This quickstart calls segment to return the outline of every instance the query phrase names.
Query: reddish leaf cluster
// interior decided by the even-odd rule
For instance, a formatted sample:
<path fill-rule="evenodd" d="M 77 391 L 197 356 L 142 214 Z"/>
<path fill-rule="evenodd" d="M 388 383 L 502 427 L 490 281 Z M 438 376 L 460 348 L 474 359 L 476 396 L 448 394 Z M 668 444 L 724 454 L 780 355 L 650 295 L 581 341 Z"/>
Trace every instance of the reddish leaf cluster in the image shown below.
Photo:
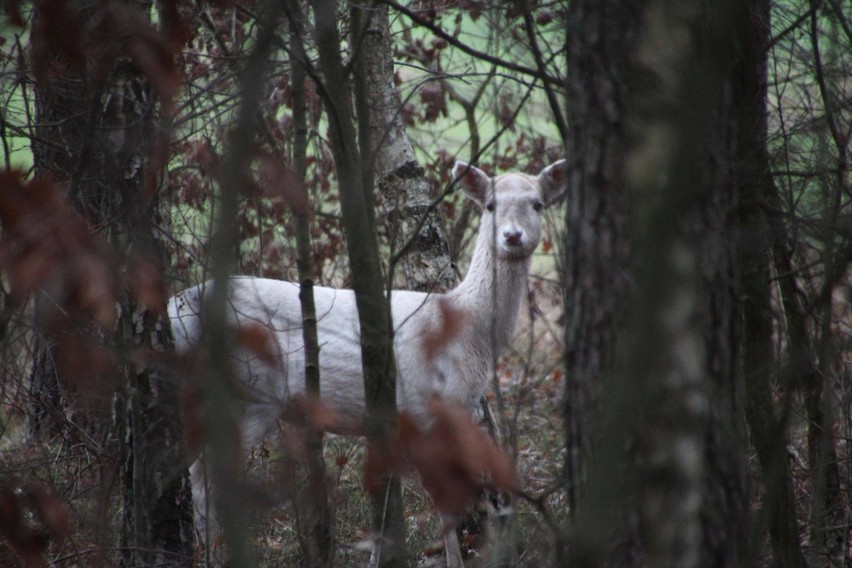
<path fill-rule="evenodd" d="M 0 173 L 0 220 L 4 226 L 0 244 L 0 270 L 8 275 L 13 301 L 20 302 L 40 288 L 49 287 L 53 299 L 63 311 L 87 315 L 105 328 L 111 328 L 115 320 L 116 281 L 113 270 L 114 260 L 104 243 L 89 233 L 86 222 L 57 189 L 48 177 L 42 177 L 25 184 L 20 172 L 4 171 Z"/>
<path fill-rule="evenodd" d="M 86 53 L 83 41 L 84 29 L 76 11 L 68 0 L 41 0 L 37 5 L 31 33 L 31 52 L 33 71 L 37 81 L 43 81 L 54 76 L 60 76 L 69 69 L 82 72 L 86 64 Z"/>
<path fill-rule="evenodd" d="M 0 171 L 0 219 L 4 228 L 0 244 L 0 271 L 8 276 L 11 300 L 19 304 L 38 290 L 45 290 L 52 303 L 51 309 L 44 314 L 44 333 L 55 342 L 56 363 L 70 395 L 75 401 L 91 410 L 108 409 L 107 397 L 101 397 L 118 375 L 119 364 L 112 352 L 103 346 L 103 334 L 114 329 L 119 282 L 117 271 L 119 264 L 112 251 L 104 242 L 89 231 L 86 221 L 69 203 L 48 177 L 39 178 L 24 184 L 20 172 Z M 138 270 L 130 278 L 137 278 L 136 289 L 142 293 L 147 287 Z M 153 301 L 150 293 L 145 297 Z"/>
<path fill-rule="evenodd" d="M 413 472 L 419 475 L 424 487 L 430 495 L 436 508 L 444 514 L 461 515 L 475 500 L 483 486 L 510 492 L 516 491 L 517 483 L 511 463 L 483 431 L 474 424 L 467 411 L 437 398 L 430 403 L 430 410 L 433 421 L 431 428 L 425 429 L 414 416 L 403 412 L 399 417 L 397 431 L 390 443 L 383 449 L 378 442 L 370 442 L 365 469 L 365 483 L 367 490 L 374 493 L 383 489 L 382 481 L 387 474 Z"/>
<path fill-rule="evenodd" d="M 434 122 L 440 117 L 444 117 L 448 116 L 447 100 L 447 92 L 443 81 L 433 81 L 424 85 L 420 91 L 420 99 L 424 106 L 424 114 L 423 119 L 426 123 Z"/>
<path fill-rule="evenodd" d="M 173 99 L 180 85 L 181 75 L 175 61 L 175 56 L 179 46 L 155 28 L 144 13 L 132 5 L 126 4 L 106 3 L 101 5 L 95 18 L 91 37 L 95 66 L 93 72 L 96 82 L 105 81 L 118 59 L 128 57 L 136 63 L 145 75 L 162 102 L 162 111 L 167 114 L 171 113 L 173 106 Z"/>
<path fill-rule="evenodd" d="M 247 350 L 255 355 L 265 363 L 271 366 L 276 366 L 279 362 L 279 355 L 275 338 L 270 328 L 260 323 L 251 323 L 233 330 L 233 337 L 236 345 Z"/>
<path fill-rule="evenodd" d="M 36 486 L 26 487 L 16 492 L 9 484 L 2 484 L 0 488 L 0 536 L 24 561 L 26 566 L 35 567 L 48 565 L 43 556 L 51 541 L 61 542 L 68 536 L 70 525 L 70 515 L 66 504 L 43 488 Z"/>

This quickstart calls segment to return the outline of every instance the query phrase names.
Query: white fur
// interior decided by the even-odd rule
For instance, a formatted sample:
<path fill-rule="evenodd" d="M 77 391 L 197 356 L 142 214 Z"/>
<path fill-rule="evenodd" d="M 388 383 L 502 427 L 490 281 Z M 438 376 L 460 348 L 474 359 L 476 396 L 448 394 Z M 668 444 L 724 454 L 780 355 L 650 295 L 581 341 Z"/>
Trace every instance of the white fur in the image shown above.
<path fill-rule="evenodd" d="M 539 243 L 541 234 L 541 210 L 563 194 L 567 178 L 564 160 L 545 168 L 537 177 L 516 173 L 490 178 L 479 169 L 457 161 L 452 172 L 467 196 L 482 208 L 483 214 L 468 273 L 457 287 L 444 295 L 409 291 L 392 291 L 391 298 L 397 378 L 397 408 L 425 418 L 427 402 L 434 393 L 471 408 L 478 402 L 493 371 L 493 363 L 511 341 L 528 275 L 531 255 Z M 247 351 L 235 353 L 239 374 L 252 397 L 240 402 L 243 406 L 242 434 L 246 448 L 254 446 L 272 430 L 288 397 L 304 392 L 304 366 L 301 311 L 298 284 L 262 278 L 236 277 L 231 280 L 231 309 L 236 325 L 257 322 L 273 330 L 282 361 L 273 367 Z M 320 349 L 321 399 L 355 422 L 361 420 L 365 409 L 358 322 L 354 293 L 350 290 L 314 287 Z M 201 337 L 199 313 L 206 284 L 185 290 L 169 301 L 169 312 L 178 350 L 185 350 Z M 451 308 L 451 313 L 465 323 L 452 341 L 445 343 L 429 361 L 424 354 L 424 335 L 447 329 L 438 301 L 443 299 Z M 204 511 L 205 498 L 202 491 L 195 491 L 196 511 Z M 194 466 L 195 489 L 200 489 L 199 466 Z"/>

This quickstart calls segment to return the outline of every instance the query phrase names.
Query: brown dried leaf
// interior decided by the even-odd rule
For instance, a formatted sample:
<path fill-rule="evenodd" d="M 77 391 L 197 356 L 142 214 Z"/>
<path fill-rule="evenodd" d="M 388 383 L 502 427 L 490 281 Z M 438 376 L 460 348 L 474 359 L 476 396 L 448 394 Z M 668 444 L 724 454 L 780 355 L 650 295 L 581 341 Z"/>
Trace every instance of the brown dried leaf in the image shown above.
<path fill-rule="evenodd" d="M 34 248 L 29 250 L 27 254 L 22 254 L 13 260 L 0 253 L 0 269 L 4 269 L 8 272 L 10 285 L 10 296 L 13 301 L 20 304 L 35 291 L 52 275 L 56 272 L 57 266 L 54 260 L 54 256 L 46 251 Z M 4 252 L 8 247 L 3 247 Z"/>
<path fill-rule="evenodd" d="M 421 346 L 426 361 L 433 361 L 447 345 L 455 340 L 467 324 L 468 318 L 466 311 L 453 305 L 447 297 L 442 297 L 437 300 L 437 304 L 441 317 L 441 322 L 438 327 L 424 330 L 421 339 Z"/>
<path fill-rule="evenodd" d="M 111 329 L 115 326 L 116 316 L 115 305 L 116 297 L 113 267 L 107 264 L 103 255 L 83 250 L 77 254 L 73 268 L 69 267 L 70 274 L 67 274 L 68 286 L 74 290 L 69 299 L 68 308 L 79 312 L 88 314 L 105 329 Z"/>
<path fill-rule="evenodd" d="M 289 423 L 302 428 L 309 426 L 322 432 L 329 432 L 337 434 L 354 435 L 364 435 L 364 429 L 362 421 L 349 418 L 332 405 L 326 403 L 311 393 L 292 397 L 289 401 L 287 407 L 282 415 L 283 419 Z"/>
<path fill-rule="evenodd" d="M 4 0 L 4 12 L 9 22 L 13 25 L 19 28 L 23 28 L 25 26 L 25 22 L 22 16 L 20 9 L 21 0 Z"/>
<path fill-rule="evenodd" d="M 286 467 L 295 467 L 297 464 L 306 462 L 309 455 L 307 438 L 304 430 L 296 428 L 285 428 L 279 433 L 282 452 L 282 464 Z"/>
<path fill-rule="evenodd" d="M 400 443 L 405 450 L 407 465 L 419 474 L 422 484 L 430 495 L 436 508 L 443 513 L 456 515 L 462 513 L 475 498 L 482 483 L 482 473 L 475 461 L 475 455 L 468 456 L 464 454 L 458 433 L 449 428 L 445 417 L 437 417 L 431 431 L 424 432 L 411 420 L 410 427 L 400 429 Z M 439 431 L 449 435 L 443 439 L 435 437 Z"/>
<path fill-rule="evenodd" d="M 183 422 L 184 442 L 187 453 L 187 457 L 191 460 L 200 455 L 207 438 L 207 429 L 203 417 L 203 399 L 201 389 L 187 381 L 180 390 L 180 399 L 181 417 Z"/>
<path fill-rule="evenodd" d="M 433 122 L 437 120 L 439 116 L 448 116 L 447 103 L 447 92 L 442 81 L 428 83 L 421 88 L 420 93 L 420 97 L 424 107 L 424 115 L 423 120 L 426 122 Z"/>
<path fill-rule="evenodd" d="M 359 421 L 355 422 L 348 418 L 336 408 L 326 403 L 314 396 L 305 396 L 304 401 L 306 415 L 311 425 L 320 431 L 341 434 L 359 435 L 363 434 L 363 424 Z"/>
<path fill-rule="evenodd" d="M 178 4 L 179 0 L 161 0 L 158 5 L 159 18 L 162 25 L 163 32 L 168 41 L 177 48 L 186 44 L 190 41 L 194 34 L 187 20 L 181 17 Z"/>
<path fill-rule="evenodd" d="M 48 180 L 38 179 L 24 185 L 22 172 L 6 171 L 0 173 L 0 216 L 4 229 L 0 246 L 0 268 L 9 274 L 12 299 L 21 301 L 38 288 L 57 271 L 68 258 L 62 249 L 62 245 L 74 246 L 74 238 L 58 239 L 53 235 L 61 225 L 63 207 L 58 195 Z"/>
<path fill-rule="evenodd" d="M 26 199 L 26 188 L 22 181 L 24 175 L 23 172 L 12 170 L 4 170 L 0 172 L 0 217 L 6 230 L 17 227 L 22 217 L 27 214 Z"/>
<path fill-rule="evenodd" d="M 536 24 L 540 26 L 544 26 L 548 24 L 553 21 L 555 17 L 554 13 L 548 10 L 543 10 L 535 17 Z"/>
<path fill-rule="evenodd" d="M 18 497 L 11 487 L 5 485 L 0 485 L 0 534 L 7 538 L 13 538 L 16 532 L 20 530 L 23 524 L 23 511 Z"/>
<path fill-rule="evenodd" d="M 273 333 L 268 327 L 259 323 L 254 322 L 235 328 L 233 332 L 236 345 L 246 349 L 256 355 L 264 362 L 275 367 L 279 362 L 277 343 Z"/>
<path fill-rule="evenodd" d="M 64 309 L 89 315 L 106 328 L 112 328 L 115 320 L 115 289 L 114 268 L 117 264 L 111 257 L 110 249 L 99 239 L 90 234 L 86 223 L 48 177 L 37 178 L 24 185 L 21 172 L 7 171 L 0 173 L 0 219 L 4 227 L 0 248 L 0 269 L 8 273 L 13 300 L 20 302 L 40 288 L 51 284 L 55 287 L 54 296 Z"/>
<path fill-rule="evenodd" d="M 403 468 L 403 462 L 398 451 L 400 447 L 398 443 L 388 446 L 382 444 L 374 440 L 369 440 L 367 446 L 363 480 L 365 490 L 372 495 L 376 495 L 385 489 L 385 482 L 388 475 L 395 473 L 400 473 Z"/>
<path fill-rule="evenodd" d="M 366 489 L 374 493 L 383 489 L 383 481 L 388 474 L 414 471 L 420 476 L 423 486 L 429 493 L 437 509 L 445 514 L 461 515 L 477 497 L 481 488 L 486 487 L 512 492 L 518 488 L 512 465 L 486 434 L 474 424 L 467 411 L 457 406 L 436 398 L 429 405 L 434 421 L 429 431 L 422 429 L 417 419 L 410 414 L 400 413 L 396 438 L 385 449 L 376 442 L 369 443 L 364 479 Z"/>
<path fill-rule="evenodd" d="M 516 130 L 515 123 L 516 125 L 516 113 L 514 107 L 509 103 L 507 99 L 503 99 L 500 103 L 497 113 L 497 117 L 502 127 L 506 128 L 513 132 Z"/>

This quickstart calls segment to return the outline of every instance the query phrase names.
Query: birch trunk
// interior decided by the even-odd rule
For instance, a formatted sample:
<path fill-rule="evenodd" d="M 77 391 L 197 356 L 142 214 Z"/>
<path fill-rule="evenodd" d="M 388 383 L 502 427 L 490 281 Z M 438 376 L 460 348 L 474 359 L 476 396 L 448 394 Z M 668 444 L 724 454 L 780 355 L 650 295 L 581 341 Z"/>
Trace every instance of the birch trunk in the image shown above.
<path fill-rule="evenodd" d="M 438 211 L 433 206 L 424 170 L 418 163 L 402 122 L 400 112 L 401 106 L 394 82 L 394 74 L 387 4 L 380 1 L 372 0 L 364 8 L 356 10 L 358 25 L 353 26 L 358 35 L 355 43 L 358 47 L 356 64 L 365 89 L 364 101 L 368 106 L 368 125 L 361 130 L 362 140 L 368 139 L 365 160 L 373 171 L 379 206 L 384 213 L 393 254 L 408 250 L 400 259 L 402 277 L 398 287 L 421 291 L 446 291 L 455 284 L 455 275 L 452 269 L 447 241 Z"/>

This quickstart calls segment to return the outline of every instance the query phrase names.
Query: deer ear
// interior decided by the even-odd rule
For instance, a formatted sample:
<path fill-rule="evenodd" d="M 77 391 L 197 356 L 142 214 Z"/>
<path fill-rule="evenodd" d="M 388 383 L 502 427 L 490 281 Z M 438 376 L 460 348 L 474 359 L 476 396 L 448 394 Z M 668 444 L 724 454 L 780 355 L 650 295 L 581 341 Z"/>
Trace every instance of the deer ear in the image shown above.
<path fill-rule="evenodd" d="M 457 161 L 453 167 L 452 172 L 453 177 L 468 197 L 482 207 L 485 203 L 490 183 L 490 178 L 486 173 L 476 167 L 460 161 Z"/>
<path fill-rule="evenodd" d="M 545 203 L 549 206 L 561 197 L 566 191 L 568 187 L 567 160 L 563 159 L 556 162 L 544 168 L 540 173 L 538 177 L 538 182 L 542 192 Z"/>

